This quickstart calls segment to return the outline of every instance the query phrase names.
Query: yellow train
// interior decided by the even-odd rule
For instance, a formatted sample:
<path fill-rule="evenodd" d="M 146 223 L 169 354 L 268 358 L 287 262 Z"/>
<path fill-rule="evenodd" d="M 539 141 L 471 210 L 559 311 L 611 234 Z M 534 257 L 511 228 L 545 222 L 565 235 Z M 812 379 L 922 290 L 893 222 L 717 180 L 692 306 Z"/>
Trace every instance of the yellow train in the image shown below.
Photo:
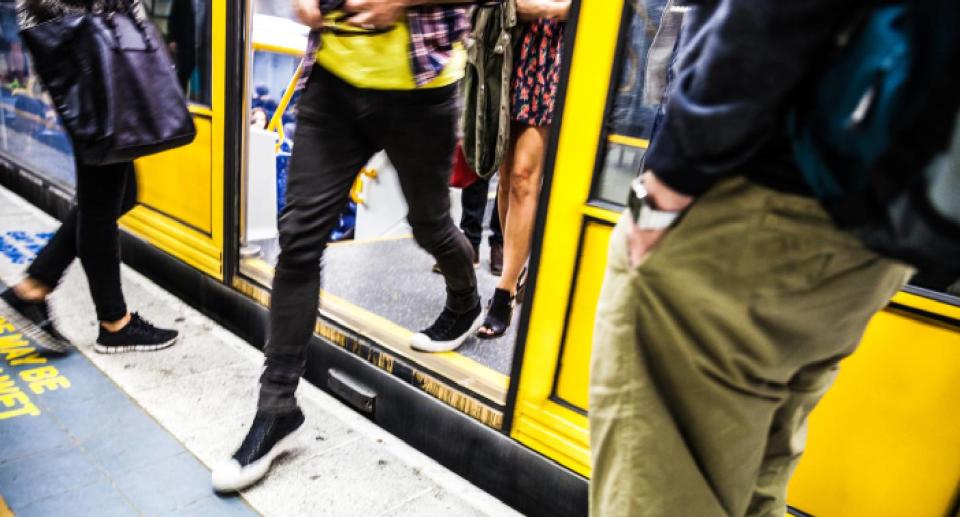
<path fill-rule="evenodd" d="M 470 341 L 457 353 L 431 355 L 415 352 L 406 345 L 410 332 L 426 322 L 442 301 L 442 283 L 430 273 L 431 259 L 416 248 L 406 228 L 390 162 L 378 155 L 358 176 L 351 207 L 331 245 L 307 378 L 368 415 L 371 419 L 528 515 L 584 515 L 590 474 L 587 408 L 588 367 L 595 307 L 606 260 L 607 240 L 646 145 L 654 106 L 644 106 L 641 97 L 644 56 L 657 26 L 664 1 L 576 2 L 568 29 L 560 106 L 552 134 L 532 256 L 529 292 L 514 333 L 493 342 Z M 262 347 L 276 242 L 276 216 L 283 199 L 285 162 L 296 125 L 292 87 L 306 29 L 290 20 L 289 0 L 145 0 L 153 17 L 167 34 L 193 33 L 193 40 L 170 41 L 189 77 L 191 106 L 199 133 L 193 145 L 140 161 L 141 205 L 123 220 L 125 260 L 253 343 Z M 846 362 L 837 384 L 811 418 L 807 452 L 790 487 L 791 513 L 824 516 L 877 515 L 960 516 L 960 299 L 951 279 L 919 278 L 873 320 L 859 352 Z M 31 84 L 30 68 L 9 25 L 12 10 L 4 2 L 0 71 L 4 84 L 0 107 L 0 181 L 54 214 L 67 208 L 71 195 L 69 154 L 42 108 L 45 99 Z M 491 294 L 494 280 L 483 268 L 478 272 L 485 297 Z M 194 31 L 172 30 L 185 23 Z"/>

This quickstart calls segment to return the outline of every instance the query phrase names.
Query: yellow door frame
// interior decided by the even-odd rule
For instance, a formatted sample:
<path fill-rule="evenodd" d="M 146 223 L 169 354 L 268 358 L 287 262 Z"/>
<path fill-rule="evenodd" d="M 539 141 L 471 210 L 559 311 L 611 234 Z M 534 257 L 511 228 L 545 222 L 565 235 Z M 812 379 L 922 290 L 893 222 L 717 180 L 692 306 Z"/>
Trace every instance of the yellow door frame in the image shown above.
<path fill-rule="evenodd" d="M 576 31 L 561 117 L 550 190 L 546 199 L 546 217 L 537 274 L 538 278 L 530 312 L 519 379 L 511 434 L 515 439 L 582 475 L 589 475 L 589 434 L 586 414 L 553 398 L 561 354 L 564 329 L 578 262 L 577 251 L 588 219 L 612 222 L 617 215 L 612 211 L 588 205 L 602 131 L 609 87 L 612 77 L 624 6 L 622 2 L 579 2 L 575 25 Z"/>

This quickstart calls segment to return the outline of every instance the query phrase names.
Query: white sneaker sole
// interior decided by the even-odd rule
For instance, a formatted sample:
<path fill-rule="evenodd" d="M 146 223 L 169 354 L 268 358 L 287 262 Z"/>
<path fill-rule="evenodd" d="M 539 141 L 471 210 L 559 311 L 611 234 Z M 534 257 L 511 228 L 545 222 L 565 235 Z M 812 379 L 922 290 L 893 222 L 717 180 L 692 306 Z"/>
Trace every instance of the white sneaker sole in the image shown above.
<path fill-rule="evenodd" d="M 178 342 L 179 336 L 167 342 L 153 345 L 117 345 L 109 346 L 98 343 L 93 344 L 95 352 L 102 354 L 114 354 L 132 352 L 141 352 L 156 351 L 171 347 Z"/>
<path fill-rule="evenodd" d="M 460 347 L 467 338 L 476 332 L 482 323 L 485 311 L 481 311 L 465 333 L 453 340 L 449 341 L 433 341 L 426 335 L 422 333 L 417 333 L 412 336 L 410 342 L 410 346 L 415 350 L 423 352 L 435 353 L 448 352 L 453 351 Z"/>
<path fill-rule="evenodd" d="M 248 487 L 260 481 L 268 472 L 274 460 L 280 455 L 293 447 L 307 428 L 305 420 L 298 428 L 282 439 L 263 457 L 244 467 L 240 465 L 238 461 L 232 458 L 216 466 L 212 472 L 212 486 L 216 492 L 236 492 Z"/>

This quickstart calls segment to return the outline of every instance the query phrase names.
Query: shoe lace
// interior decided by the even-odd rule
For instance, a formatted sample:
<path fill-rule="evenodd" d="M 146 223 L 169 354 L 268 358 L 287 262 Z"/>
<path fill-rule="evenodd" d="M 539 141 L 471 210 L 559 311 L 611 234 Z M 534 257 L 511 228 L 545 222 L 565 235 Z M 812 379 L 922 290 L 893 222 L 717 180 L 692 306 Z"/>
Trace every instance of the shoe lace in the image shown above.
<path fill-rule="evenodd" d="M 132 319 L 137 322 L 139 326 L 151 329 L 157 328 L 150 322 L 144 318 L 138 313 L 134 312 L 131 316 Z"/>
<path fill-rule="evenodd" d="M 149 335 L 155 332 L 157 329 L 152 323 L 145 319 L 136 312 L 131 314 L 131 321 L 132 325 L 129 325 L 131 330 L 140 334 L 141 335 Z"/>

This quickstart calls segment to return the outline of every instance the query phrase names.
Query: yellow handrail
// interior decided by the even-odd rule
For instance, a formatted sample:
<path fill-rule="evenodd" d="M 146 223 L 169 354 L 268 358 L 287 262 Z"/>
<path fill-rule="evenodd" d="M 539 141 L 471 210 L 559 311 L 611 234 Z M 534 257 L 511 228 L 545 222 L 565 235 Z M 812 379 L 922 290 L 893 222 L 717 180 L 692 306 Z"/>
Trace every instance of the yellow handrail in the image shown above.
<path fill-rule="evenodd" d="M 302 64 L 300 64 L 295 71 L 291 80 L 287 87 L 285 92 L 278 105 L 272 118 L 267 127 L 267 131 L 276 132 L 278 136 L 275 151 L 279 152 L 281 145 L 285 138 L 282 121 L 283 115 L 286 111 L 296 90 L 296 86 L 299 81 L 302 74 Z"/>
<path fill-rule="evenodd" d="M 279 136 L 275 145 L 275 152 L 279 152 L 281 145 L 285 138 L 282 121 L 283 117 L 295 92 L 297 84 L 299 81 L 303 72 L 302 62 L 295 71 L 279 103 L 275 112 L 266 129 L 267 131 L 274 132 Z M 377 170 L 364 167 L 360 170 L 350 191 L 350 196 L 353 201 L 358 204 L 365 204 L 365 198 L 363 190 L 363 176 L 373 179 L 377 179 Z"/>

